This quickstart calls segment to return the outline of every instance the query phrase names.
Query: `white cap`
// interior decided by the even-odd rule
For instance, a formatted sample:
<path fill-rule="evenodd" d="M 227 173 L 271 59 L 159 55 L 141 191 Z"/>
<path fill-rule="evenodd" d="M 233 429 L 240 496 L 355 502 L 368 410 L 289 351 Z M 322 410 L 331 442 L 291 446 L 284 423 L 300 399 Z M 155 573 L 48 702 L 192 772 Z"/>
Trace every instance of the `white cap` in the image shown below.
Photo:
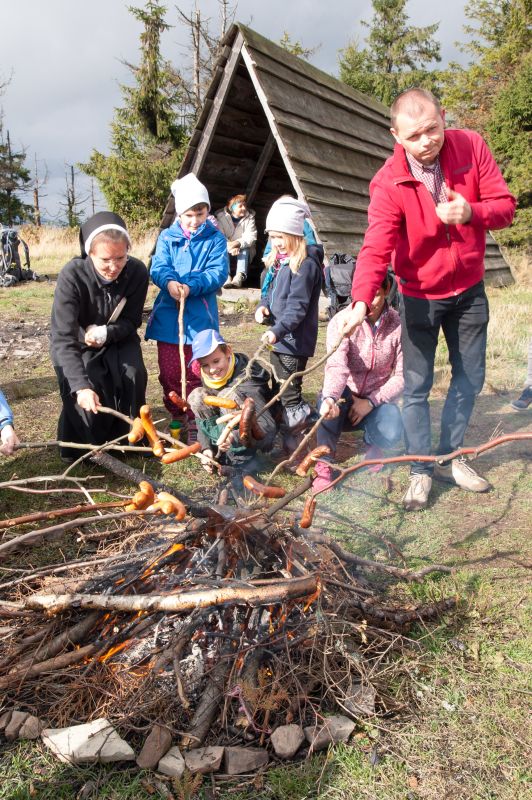
<path fill-rule="evenodd" d="M 210 202 L 208 192 L 206 188 L 197 178 L 192 172 L 180 179 L 176 179 L 171 186 L 171 191 L 174 197 L 176 214 L 179 215 L 199 204 L 203 204 L 207 205 L 210 211 Z"/>
<path fill-rule="evenodd" d="M 288 197 L 283 197 L 274 202 L 267 216 L 266 223 L 266 232 L 274 231 L 299 236 L 303 236 L 304 223 L 305 219 L 311 216 L 309 207 L 305 202 Z"/>

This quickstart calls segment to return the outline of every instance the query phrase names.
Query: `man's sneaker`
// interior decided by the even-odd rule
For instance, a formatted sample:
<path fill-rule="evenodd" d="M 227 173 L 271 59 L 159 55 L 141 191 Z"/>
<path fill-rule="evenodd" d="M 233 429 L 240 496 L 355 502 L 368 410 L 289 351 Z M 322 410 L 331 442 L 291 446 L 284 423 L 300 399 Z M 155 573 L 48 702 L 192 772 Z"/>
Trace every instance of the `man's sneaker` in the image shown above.
<path fill-rule="evenodd" d="M 323 462 L 317 462 L 315 466 L 315 477 L 312 484 L 312 493 L 314 494 L 322 490 L 327 490 L 333 479 L 332 468 L 327 464 Z"/>
<path fill-rule="evenodd" d="M 241 288 L 246 280 L 246 276 L 242 273 L 237 273 L 235 277 L 232 280 L 232 288 Z"/>
<path fill-rule="evenodd" d="M 233 286 L 233 284 L 231 276 L 229 275 L 226 282 L 223 287 L 224 288 L 232 288 Z"/>
<path fill-rule="evenodd" d="M 518 399 L 512 401 L 511 406 L 514 410 L 520 411 L 527 410 L 532 402 L 532 386 L 528 386 L 530 387 L 526 387 Z"/>
<path fill-rule="evenodd" d="M 490 490 L 490 484 L 482 477 L 475 472 L 464 458 L 454 459 L 450 464 L 442 465 L 435 464 L 434 477 L 438 480 L 456 485 L 464 489 L 475 492 L 484 492 Z"/>
<path fill-rule="evenodd" d="M 374 445 L 370 445 L 366 450 L 364 456 L 364 460 L 374 460 L 383 457 L 383 451 L 378 447 Z M 377 473 L 383 469 L 384 465 L 381 463 L 371 465 L 366 470 L 371 473 Z"/>
<path fill-rule="evenodd" d="M 427 505 L 432 483 L 432 476 L 421 473 L 412 473 L 410 476 L 410 486 L 401 500 L 406 511 L 415 511 L 424 509 Z"/>

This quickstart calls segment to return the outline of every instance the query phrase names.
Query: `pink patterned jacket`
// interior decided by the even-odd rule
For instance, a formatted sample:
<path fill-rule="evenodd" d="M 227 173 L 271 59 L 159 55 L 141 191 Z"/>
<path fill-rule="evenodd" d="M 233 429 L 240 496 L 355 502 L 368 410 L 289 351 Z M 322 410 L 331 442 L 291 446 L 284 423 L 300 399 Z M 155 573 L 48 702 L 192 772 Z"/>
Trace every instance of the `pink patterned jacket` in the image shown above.
<path fill-rule="evenodd" d="M 380 318 L 380 322 L 374 333 L 371 325 L 366 319 L 354 332 L 350 337 L 344 338 L 339 348 L 326 362 L 322 397 L 332 397 L 337 401 L 347 385 L 356 396 L 370 399 L 375 406 L 397 401 L 402 393 L 404 387 L 403 372 L 403 358 L 401 346 L 401 327 L 399 315 L 394 309 L 385 307 Z M 352 310 L 347 308 L 335 315 L 330 322 L 327 329 L 327 349 L 333 348 L 344 320 Z"/>

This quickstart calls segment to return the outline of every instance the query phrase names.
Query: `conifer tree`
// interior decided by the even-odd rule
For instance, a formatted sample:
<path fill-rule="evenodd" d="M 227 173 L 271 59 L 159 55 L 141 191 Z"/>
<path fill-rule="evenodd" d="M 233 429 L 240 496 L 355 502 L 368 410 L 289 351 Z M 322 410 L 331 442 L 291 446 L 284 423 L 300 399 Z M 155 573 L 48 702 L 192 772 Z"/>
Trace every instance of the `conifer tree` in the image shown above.
<path fill-rule="evenodd" d="M 22 150 L 18 151 L 13 148 L 9 131 L 4 132 L 2 118 L 0 114 L 0 223 L 10 227 L 14 225 L 23 223 L 29 216 L 32 210 L 30 206 L 24 202 L 20 195 L 27 190 L 31 180 L 30 172 L 25 165 L 26 153 Z"/>

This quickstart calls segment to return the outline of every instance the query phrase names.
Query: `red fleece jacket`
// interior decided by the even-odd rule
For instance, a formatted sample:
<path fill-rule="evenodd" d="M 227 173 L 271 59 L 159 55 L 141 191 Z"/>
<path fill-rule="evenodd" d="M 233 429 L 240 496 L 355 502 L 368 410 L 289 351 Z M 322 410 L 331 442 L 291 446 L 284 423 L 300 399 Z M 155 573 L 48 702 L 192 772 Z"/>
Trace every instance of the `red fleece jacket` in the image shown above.
<path fill-rule="evenodd" d="M 472 207 L 472 216 L 469 223 L 462 225 L 446 225 L 436 216 L 434 200 L 422 182 L 416 180 L 409 171 L 404 148 L 396 143 L 393 156 L 389 158 L 371 181 L 368 214 L 369 225 L 357 260 L 352 289 L 353 301 L 364 301 L 369 307 L 391 261 L 398 279 L 400 291 L 406 295 L 429 299 L 439 299 L 459 294 L 479 282 L 484 274 L 485 231 L 510 226 L 517 202 L 510 192 L 490 151 L 481 136 L 471 130 L 445 130 L 444 143 L 439 156 L 446 186 L 463 195 Z"/>

